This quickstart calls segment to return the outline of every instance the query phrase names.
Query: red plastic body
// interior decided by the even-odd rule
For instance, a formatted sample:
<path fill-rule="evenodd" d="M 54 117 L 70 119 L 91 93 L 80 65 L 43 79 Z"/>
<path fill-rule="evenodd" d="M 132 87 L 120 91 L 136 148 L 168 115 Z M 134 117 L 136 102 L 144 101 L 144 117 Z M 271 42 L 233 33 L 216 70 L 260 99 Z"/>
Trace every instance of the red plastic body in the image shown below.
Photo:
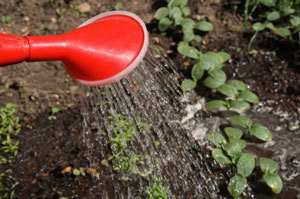
<path fill-rule="evenodd" d="M 87 85 L 99 85 L 109 83 L 117 80 L 131 71 L 136 65 L 136 59 L 144 56 L 148 43 L 147 33 L 143 24 L 131 16 L 123 13 L 113 12 L 114 13 L 98 17 L 85 24 L 77 29 L 61 35 L 53 36 L 33 36 L 21 37 L 5 34 L 0 34 L 0 65 L 5 65 L 25 61 L 34 61 L 61 60 L 64 64 L 66 71 L 75 79 Z"/>

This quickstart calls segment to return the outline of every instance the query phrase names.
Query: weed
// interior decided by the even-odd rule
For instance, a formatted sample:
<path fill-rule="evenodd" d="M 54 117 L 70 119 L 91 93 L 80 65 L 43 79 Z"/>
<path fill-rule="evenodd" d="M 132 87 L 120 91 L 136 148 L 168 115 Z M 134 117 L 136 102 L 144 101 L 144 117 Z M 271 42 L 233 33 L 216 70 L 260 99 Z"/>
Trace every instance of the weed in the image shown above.
<path fill-rule="evenodd" d="M 11 86 L 7 83 L 1 88 L 0 89 L 0 94 L 2 94 L 8 91 L 10 87 Z"/>
<path fill-rule="evenodd" d="M 168 195 L 166 190 L 163 186 L 161 182 L 157 177 L 158 176 L 152 176 L 152 185 L 147 188 L 148 199 L 168 199 Z"/>
<path fill-rule="evenodd" d="M 0 164 L 5 164 L 10 163 L 14 161 L 17 155 L 18 151 L 18 146 L 19 142 L 14 139 L 19 135 L 21 128 L 21 127 L 19 123 L 19 118 L 14 115 L 16 110 L 16 106 L 13 104 L 9 103 L 4 107 L 0 108 L 0 129 L 1 149 Z"/>
<path fill-rule="evenodd" d="M 15 139 L 19 134 L 21 129 L 21 125 L 19 123 L 19 118 L 15 116 L 16 105 L 9 103 L 0 108 L 0 141 L 1 145 L 0 154 L 0 164 L 8 164 L 14 161 L 17 155 L 19 143 Z M 14 198 L 14 188 L 18 183 L 12 175 L 12 170 L 8 169 L 0 172 L 0 195 L 4 198 Z"/>
<path fill-rule="evenodd" d="M 2 24 L 9 23 L 11 23 L 13 20 L 12 16 L 8 15 L 4 16 L 2 16 L 1 19 Z"/>
<path fill-rule="evenodd" d="M 114 10 L 122 10 L 123 8 L 123 4 L 119 2 L 118 4 L 117 2 L 114 6 Z"/>
<path fill-rule="evenodd" d="M 131 144 L 133 140 L 136 135 L 136 130 L 133 122 L 129 120 L 125 116 L 118 114 L 112 114 L 109 118 L 111 121 L 110 129 L 113 131 L 113 135 L 109 137 L 109 141 L 115 153 L 108 160 L 114 160 L 113 170 L 125 175 L 122 179 L 126 180 L 130 179 L 127 175 L 136 174 L 143 175 L 139 170 L 138 166 L 144 164 L 143 157 L 145 156 L 137 154 L 131 150 L 129 145 Z M 139 128 L 144 128 L 145 124 L 139 119 L 137 124 Z"/>
<path fill-rule="evenodd" d="M 11 169 L 7 169 L 7 170 L 1 172 L 0 175 L 0 198 L 7 199 L 5 198 L 10 199 L 15 198 L 15 192 L 14 190 L 18 183 L 14 177 L 12 175 L 12 171 Z"/>
<path fill-rule="evenodd" d="M 50 113 L 49 117 L 48 115 L 48 120 L 50 121 L 58 119 L 57 118 L 57 113 L 61 110 L 59 108 L 53 107 L 52 106 Z"/>

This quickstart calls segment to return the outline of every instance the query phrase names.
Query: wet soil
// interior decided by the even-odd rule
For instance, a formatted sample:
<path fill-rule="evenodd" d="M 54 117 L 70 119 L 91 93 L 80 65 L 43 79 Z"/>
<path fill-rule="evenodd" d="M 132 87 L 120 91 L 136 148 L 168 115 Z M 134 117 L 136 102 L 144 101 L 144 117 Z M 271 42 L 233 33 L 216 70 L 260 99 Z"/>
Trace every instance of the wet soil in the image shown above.
<path fill-rule="evenodd" d="M 117 198 L 113 184 L 119 184 L 121 191 L 129 185 L 114 178 L 114 173 L 110 164 L 106 162 L 111 150 L 107 145 L 100 145 L 100 142 L 86 137 L 83 131 L 83 114 L 85 110 L 87 89 L 74 81 L 66 74 L 60 62 L 37 62 L 35 63 L 22 63 L 0 68 L 0 89 L 5 89 L 0 94 L 0 105 L 3 106 L 9 102 L 16 104 L 22 127 L 22 131 L 18 139 L 20 143 L 18 157 L 14 163 L 7 165 L 0 165 L 1 172 L 8 168 L 13 169 L 13 175 L 19 183 L 15 188 L 15 198 L 103 198 L 101 189 L 106 188 L 107 198 Z M 213 32 L 204 37 L 204 41 L 199 45 L 203 51 L 214 50 L 224 50 L 232 54 L 232 61 L 226 65 L 225 69 L 229 77 L 240 79 L 246 82 L 262 101 L 249 113 L 253 119 L 269 127 L 274 132 L 274 144 L 267 147 L 261 144 L 253 144 L 251 150 L 272 158 L 281 163 L 279 172 L 283 177 L 285 187 L 282 193 L 276 196 L 269 194 L 266 189 L 259 186 L 253 187 L 255 194 L 255 198 L 299 198 L 300 170 L 300 129 L 288 130 L 289 124 L 300 124 L 300 53 L 299 46 L 293 46 L 289 42 L 267 33 L 258 36 L 250 52 L 247 47 L 251 34 L 244 26 L 241 11 L 233 9 L 235 2 L 238 6 L 240 1 L 229 1 L 209 0 L 200 6 L 198 1 L 190 1 L 194 17 L 205 16 L 214 24 Z M 0 5 L 0 32 L 22 35 L 44 35 L 59 34 L 73 29 L 89 18 L 107 10 L 112 10 L 115 4 L 119 2 L 123 2 L 123 9 L 136 13 L 146 22 L 155 44 L 160 47 L 172 58 L 180 73 L 187 76 L 190 64 L 185 64 L 184 68 L 182 62 L 187 60 L 174 52 L 170 53 L 173 40 L 158 33 L 155 27 L 154 13 L 159 1 L 138 0 L 134 1 L 116 0 L 92 0 L 88 1 L 78 0 L 42 0 L 1 0 Z M 84 177 L 71 175 L 70 173 L 62 174 L 62 171 L 69 167 L 74 168 L 97 169 L 96 173 Z M 56 120 L 49 120 L 48 117 L 52 107 L 60 108 Z M 85 13 L 80 13 L 76 7 L 86 2 L 92 7 Z M 102 186 L 95 186 L 95 179 L 102 179 Z M 199 96 L 210 96 L 199 89 Z M 101 166 L 95 167 L 91 162 L 96 162 Z M 226 193 L 220 193 L 222 197 L 227 197 Z M 185 198 L 185 196 L 178 194 L 178 198 Z"/>

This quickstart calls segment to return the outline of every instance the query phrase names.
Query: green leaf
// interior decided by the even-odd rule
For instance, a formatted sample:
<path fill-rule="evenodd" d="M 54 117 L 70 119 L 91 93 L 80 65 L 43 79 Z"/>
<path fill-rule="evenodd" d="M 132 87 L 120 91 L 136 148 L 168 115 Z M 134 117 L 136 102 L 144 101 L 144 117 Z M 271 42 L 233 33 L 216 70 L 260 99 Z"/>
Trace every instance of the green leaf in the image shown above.
<path fill-rule="evenodd" d="M 168 6 L 171 10 L 173 7 L 180 6 L 182 4 L 182 0 L 170 0 L 168 4 Z"/>
<path fill-rule="evenodd" d="M 223 64 L 223 58 L 220 54 L 213 52 L 208 52 L 204 54 L 200 57 L 200 59 L 203 69 L 208 70 L 210 70 L 222 68 Z"/>
<path fill-rule="evenodd" d="M 265 173 L 263 176 L 263 178 L 267 185 L 272 189 L 273 193 L 277 194 L 280 193 L 283 187 L 283 183 L 279 175 L 278 175 L 274 173 Z"/>
<path fill-rule="evenodd" d="M 263 141 L 267 141 L 265 142 L 272 140 L 272 134 L 269 130 L 269 129 L 262 125 L 257 123 L 253 124 L 249 130 L 250 134 L 259 139 Z"/>
<path fill-rule="evenodd" d="M 248 90 L 247 89 L 247 85 L 241 81 L 239 80 L 229 80 L 225 83 L 228 84 L 236 88 L 237 90 L 242 91 Z"/>
<path fill-rule="evenodd" d="M 222 56 L 222 63 L 223 63 L 229 60 L 231 57 L 228 53 L 224 52 L 218 52 L 218 54 L 221 58 Z"/>
<path fill-rule="evenodd" d="M 215 132 L 207 134 L 207 139 L 216 146 L 219 147 L 220 147 L 224 144 L 226 144 L 226 140 L 224 136 L 220 133 L 218 132 Z"/>
<path fill-rule="evenodd" d="M 183 41 L 187 43 L 192 41 L 193 39 L 194 41 L 195 36 L 194 31 L 191 29 L 186 29 L 188 30 L 184 30 L 183 33 L 184 36 Z"/>
<path fill-rule="evenodd" d="M 244 90 L 246 91 L 242 91 L 238 96 L 238 98 L 246 101 L 252 103 L 258 103 L 259 101 L 258 97 L 252 92 L 248 90 Z"/>
<path fill-rule="evenodd" d="M 196 82 L 190 79 L 185 79 L 182 83 L 180 87 L 181 88 L 183 92 L 187 92 L 190 91 L 195 88 L 197 84 L 196 83 Z"/>
<path fill-rule="evenodd" d="M 272 24 L 274 23 L 268 22 L 265 24 L 265 27 L 271 30 L 274 30 L 275 28 L 276 27 Z"/>
<path fill-rule="evenodd" d="M 231 138 L 230 142 L 237 142 L 240 146 L 242 150 L 246 147 L 246 141 L 242 139 L 236 140 L 232 140 Z"/>
<path fill-rule="evenodd" d="M 287 16 L 292 14 L 295 13 L 295 9 L 294 9 L 290 7 L 286 7 L 284 8 L 281 10 L 280 10 L 283 16 Z"/>
<path fill-rule="evenodd" d="M 181 7 L 183 15 L 187 17 L 188 16 L 191 14 L 191 11 L 189 7 Z"/>
<path fill-rule="evenodd" d="M 241 177 L 241 176 L 236 175 L 230 179 L 229 183 L 227 188 L 231 196 L 234 196 L 232 197 L 236 198 L 242 194 L 247 185 L 247 181 L 246 178 Z"/>
<path fill-rule="evenodd" d="M 274 173 L 278 168 L 278 163 L 271 159 L 267 158 L 265 158 L 261 157 L 260 159 L 259 157 L 259 162 L 261 170 L 265 173 Z"/>
<path fill-rule="evenodd" d="M 166 18 L 162 18 L 159 22 L 158 27 L 161 32 L 163 32 L 167 30 L 172 24 L 173 23 L 169 18 L 165 17 Z"/>
<path fill-rule="evenodd" d="M 187 6 L 188 0 L 181 0 L 180 7 L 184 8 L 185 7 Z"/>
<path fill-rule="evenodd" d="M 213 149 L 212 151 L 212 155 L 213 157 L 218 163 L 223 164 L 230 164 L 232 163 L 230 159 L 224 154 L 222 150 L 217 148 L 218 149 Z"/>
<path fill-rule="evenodd" d="M 183 18 L 183 21 L 182 19 L 181 24 L 183 32 L 185 31 L 192 30 L 194 29 L 195 23 L 192 19 L 188 18 Z"/>
<path fill-rule="evenodd" d="M 254 169 L 255 165 L 255 161 L 256 155 L 249 153 L 243 153 L 239 159 L 237 163 L 237 173 L 244 177 L 246 177 L 250 176 Z"/>
<path fill-rule="evenodd" d="M 283 28 L 277 28 L 275 31 L 276 34 L 282 37 L 287 37 L 291 35 L 291 33 L 289 29 L 287 28 L 281 27 Z"/>
<path fill-rule="evenodd" d="M 215 70 L 209 72 L 209 76 L 204 80 L 203 84 L 207 87 L 213 89 L 217 88 L 223 84 L 225 83 L 226 79 L 226 75 L 224 71 L 219 69 L 215 69 Z"/>
<path fill-rule="evenodd" d="M 295 27 L 300 26 L 300 17 L 298 16 L 291 16 L 290 21 L 291 24 Z"/>
<path fill-rule="evenodd" d="M 231 87 L 233 86 L 226 84 L 221 85 L 217 90 L 219 90 L 217 91 L 228 97 L 234 97 L 238 94 L 238 90 L 234 87 Z"/>
<path fill-rule="evenodd" d="M 227 127 L 224 129 L 225 133 L 229 139 L 233 139 L 237 140 L 241 138 L 243 134 L 243 133 L 240 129 L 231 127 Z"/>
<path fill-rule="evenodd" d="M 252 126 L 252 122 L 250 118 L 245 116 L 233 116 L 229 118 L 229 120 L 232 124 L 242 126 L 240 127 L 248 128 Z"/>
<path fill-rule="evenodd" d="M 272 12 L 267 15 L 267 20 L 272 21 L 274 21 L 280 18 L 280 16 L 279 12 L 275 11 Z"/>
<path fill-rule="evenodd" d="M 270 7 L 274 5 L 274 0 L 259 0 L 260 3 L 268 7 Z"/>
<path fill-rule="evenodd" d="M 198 62 L 195 64 L 194 65 L 191 72 L 192 76 L 192 78 L 196 80 L 200 80 L 202 77 L 204 73 L 204 69 L 201 67 L 201 63 L 199 62 Z"/>
<path fill-rule="evenodd" d="M 122 10 L 123 8 L 123 4 L 119 2 L 120 3 L 116 3 L 114 7 L 115 10 Z"/>
<path fill-rule="evenodd" d="M 218 52 L 218 53 L 210 51 L 204 54 L 204 58 L 211 60 L 218 64 L 223 64 L 225 62 L 224 59 L 223 55 L 222 54 Z"/>
<path fill-rule="evenodd" d="M 181 54 L 194 59 L 198 59 L 199 57 L 199 52 L 196 48 L 192 47 L 185 43 L 181 42 L 181 44 L 180 42 L 177 49 L 180 54 L 181 52 Z"/>
<path fill-rule="evenodd" d="M 181 22 L 183 18 L 182 17 L 182 13 L 180 8 L 178 7 L 174 7 L 170 12 L 170 16 L 172 16 L 175 20 L 175 25 L 179 25 Z"/>
<path fill-rule="evenodd" d="M 261 22 L 256 22 L 258 23 L 254 23 L 252 26 L 253 30 L 257 32 L 264 30 L 266 28 L 264 23 L 263 25 Z"/>
<path fill-rule="evenodd" d="M 239 143 L 235 142 L 230 142 L 228 143 L 227 143 L 223 145 L 223 149 L 225 150 L 227 155 L 234 159 L 235 159 L 239 158 L 242 152 L 242 149 Z"/>
<path fill-rule="evenodd" d="M 208 32 L 212 30 L 213 30 L 213 25 L 209 22 L 205 21 L 201 21 L 201 22 L 196 23 L 195 28 L 196 29 L 201 31 Z"/>
<path fill-rule="evenodd" d="M 221 100 L 213 100 L 211 101 L 206 103 L 206 108 L 209 109 L 214 109 L 227 110 L 227 103 L 225 101 Z"/>
<path fill-rule="evenodd" d="M 231 100 L 229 104 L 230 104 L 230 109 L 241 110 L 248 110 L 252 107 L 251 106 L 248 102 L 236 100 Z"/>
<path fill-rule="evenodd" d="M 72 171 L 73 175 L 78 176 L 81 174 L 80 170 L 79 169 L 75 169 Z"/>
<path fill-rule="evenodd" d="M 155 19 L 160 20 L 168 16 L 169 12 L 169 9 L 165 7 L 160 7 L 162 8 L 159 8 L 156 12 L 154 16 Z"/>
<path fill-rule="evenodd" d="M 198 35 L 194 35 L 194 40 L 197 42 L 201 42 L 202 38 L 202 37 Z"/>

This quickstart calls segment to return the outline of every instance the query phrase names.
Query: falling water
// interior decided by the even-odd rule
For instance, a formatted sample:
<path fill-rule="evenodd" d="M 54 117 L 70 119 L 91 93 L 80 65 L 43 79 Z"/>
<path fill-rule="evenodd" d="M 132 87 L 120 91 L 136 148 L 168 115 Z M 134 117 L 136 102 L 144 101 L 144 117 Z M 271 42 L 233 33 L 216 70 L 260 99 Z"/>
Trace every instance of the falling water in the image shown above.
<path fill-rule="evenodd" d="M 98 169 L 100 178 L 95 179 L 95 186 L 104 188 L 99 198 L 133 198 L 145 194 L 143 190 L 149 183 L 150 176 L 154 175 L 158 177 L 167 191 L 170 198 L 222 198 L 220 195 L 227 177 L 226 173 L 214 165 L 202 138 L 208 129 L 207 124 L 198 116 L 197 120 L 192 120 L 202 108 L 201 99 L 193 103 L 188 101 L 187 97 L 182 94 L 179 88 L 180 75 L 172 64 L 158 49 L 151 46 L 143 62 L 133 73 L 117 83 L 103 87 L 89 88 L 83 109 L 84 125 L 84 136 L 86 144 L 90 150 L 86 155 L 89 159 L 91 166 Z M 114 135 L 111 129 L 111 122 L 108 118 L 113 114 L 120 114 L 133 121 L 137 133 L 130 147 L 135 153 L 142 154 L 144 163 L 139 169 L 143 172 L 144 176 L 138 176 L 130 181 L 121 181 L 117 173 L 112 170 L 111 161 L 106 166 L 100 165 L 113 153 L 108 138 Z M 146 124 L 147 128 L 142 128 L 138 125 L 141 121 Z M 95 145 L 98 145 L 97 152 L 95 152 Z M 189 108 L 191 113 L 186 112 Z"/>

